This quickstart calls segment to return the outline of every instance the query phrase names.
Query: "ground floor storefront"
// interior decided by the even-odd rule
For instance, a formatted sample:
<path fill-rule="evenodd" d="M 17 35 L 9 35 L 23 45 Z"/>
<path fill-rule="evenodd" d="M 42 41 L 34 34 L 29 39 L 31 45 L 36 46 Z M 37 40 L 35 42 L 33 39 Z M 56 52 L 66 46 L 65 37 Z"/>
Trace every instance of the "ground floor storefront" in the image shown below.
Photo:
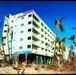
<path fill-rule="evenodd" d="M 19 54 L 19 62 L 26 62 L 28 64 L 34 63 L 37 64 L 52 64 L 52 61 L 53 57 L 45 56 L 37 54 L 31 53 L 32 54 L 28 54 L 27 56 L 24 54 Z"/>

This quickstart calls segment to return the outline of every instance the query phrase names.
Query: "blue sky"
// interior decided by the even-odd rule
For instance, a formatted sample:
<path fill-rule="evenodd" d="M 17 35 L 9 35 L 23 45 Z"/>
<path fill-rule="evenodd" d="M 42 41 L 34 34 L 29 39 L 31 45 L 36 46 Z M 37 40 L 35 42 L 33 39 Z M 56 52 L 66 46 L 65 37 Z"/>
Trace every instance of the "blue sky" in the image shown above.
<path fill-rule="evenodd" d="M 74 34 L 76 34 L 76 30 L 72 30 L 73 25 L 75 28 L 76 26 L 76 2 L 72 1 L 74 2 L 70 1 L 9 1 L 11 2 L 7 1 L 0 1 L 0 13 L 4 14 L 2 15 L 12 14 L 13 15 L 23 12 L 30 10 L 32 10 L 33 9 L 41 18 L 48 26 L 54 33 L 56 33 L 56 29 L 54 21 L 54 17 L 58 17 L 56 18 L 58 19 L 64 16 L 66 16 L 69 18 L 65 18 L 62 22 L 63 27 L 64 25 L 65 31 L 64 33 L 60 31 L 60 28 L 58 34 L 58 35 L 60 39 L 61 39 L 66 36 L 70 36 Z M 66 45 L 69 46 L 70 46 L 71 42 L 70 40 L 66 39 Z M 1 25 L 2 24 L 3 27 L 3 19 L 1 16 L 0 19 L 2 21 Z M 1 30 L 0 32 L 1 34 Z"/>

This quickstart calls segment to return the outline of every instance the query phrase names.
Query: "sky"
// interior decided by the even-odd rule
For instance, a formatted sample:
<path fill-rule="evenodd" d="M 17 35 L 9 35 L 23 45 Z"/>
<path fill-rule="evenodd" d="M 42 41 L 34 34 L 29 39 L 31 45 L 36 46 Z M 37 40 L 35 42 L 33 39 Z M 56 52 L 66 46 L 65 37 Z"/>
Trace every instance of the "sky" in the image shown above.
<path fill-rule="evenodd" d="M 72 27 L 76 27 L 76 2 L 72 1 L 0 1 L 0 13 L 4 15 L 4 16 L 8 14 L 14 15 L 19 13 L 28 11 L 29 10 L 34 10 L 38 15 L 45 23 L 56 35 L 56 27 L 54 19 L 55 16 L 58 20 L 59 19 L 64 16 L 66 16 L 68 17 L 62 20 L 62 24 L 65 30 L 65 32 L 61 32 L 59 28 L 58 33 L 58 37 L 61 39 L 66 36 L 70 36 L 69 37 L 74 34 L 76 34 L 76 30 L 72 30 Z M 67 38 L 65 42 L 68 48 L 70 46 L 72 42 L 69 40 Z M 2 27 L 3 27 L 3 24 L 4 20 L 0 15 L 0 19 Z M 74 50 L 76 53 L 76 48 Z M 1 34 L 1 29 L 0 32 Z"/>

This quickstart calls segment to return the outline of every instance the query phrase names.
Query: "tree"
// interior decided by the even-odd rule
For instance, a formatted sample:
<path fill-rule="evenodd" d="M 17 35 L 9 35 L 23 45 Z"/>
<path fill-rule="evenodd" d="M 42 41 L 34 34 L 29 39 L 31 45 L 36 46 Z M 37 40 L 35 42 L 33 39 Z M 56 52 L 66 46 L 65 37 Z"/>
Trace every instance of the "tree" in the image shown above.
<path fill-rule="evenodd" d="M 65 31 L 63 25 L 62 26 L 61 22 L 64 18 L 68 18 L 65 16 L 57 20 L 54 16 L 56 28 L 56 34 L 58 37 L 58 27 L 60 27 L 61 31 L 64 32 Z"/>
<path fill-rule="evenodd" d="M 72 41 L 74 41 L 76 34 L 72 35 L 72 36 L 67 39 L 70 39 Z"/>
<path fill-rule="evenodd" d="M 9 56 L 9 62 L 10 60 L 11 54 L 10 53 L 9 42 L 9 22 L 7 18 L 5 17 L 3 17 L 5 16 L 0 13 L 0 16 L 4 18 L 6 18 L 4 19 L 8 22 L 6 22 L 7 26 L 7 35 L 6 35 L 8 48 Z"/>
<path fill-rule="evenodd" d="M 54 50 L 53 62 L 53 65 L 56 64 L 58 65 L 58 62 L 56 50 L 57 48 L 56 43 L 58 43 L 60 41 L 58 37 L 55 37 L 55 40 L 50 43 L 55 44 L 55 47 L 53 48 Z"/>
<path fill-rule="evenodd" d="M 62 26 L 61 22 L 64 18 L 68 18 L 65 16 L 59 19 L 58 20 L 54 17 L 56 28 L 56 33 L 55 44 L 54 53 L 53 62 L 56 58 L 57 61 L 56 49 L 56 43 L 59 42 L 60 42 L 58 36 L 58 27 L 60 27 L 61 31 L 64 32 L 65 31 L 63 25 Z"/>
<path fill-rule="evenodd" d="M 3 59 L 3 64 L 5 60 L 5 53 L 3 43 L 4 37 L 2 37 L 2 32 L 0 35 L 0 38 L 2 49 L 1 51 Z M 2 29 L 1 25 L 0 23 L 0 29 Z M 1 23 L 1 20 L 0 22 Z M 0 47 L 0 49 L 1 49 L 1 48 Z"/>
<path fill-rule="evenodd" d="M 64 53 L 66 50 L 65 39 L 69 37 L 67 36 L 66 36 L 61 40 L 59 42 L 59 46 L 62 51 L 62 65 L 64 65 L 64 59 L 63 56 L 64 58 Z"/>
<path fill-rule="evenodd" d="M 70 48 L 69 56 L 70 60 L 70 62 L 72 62 L 73 54 L 73 52 L 72 52 L 74 48 L 74 44 L 72 44 Z"/>
<path fill-rule="evenodd" d="M 74 55 L 72 51 L 73 51 L 74 47 L 75 45 L 76 47 L 76 42 L 74 41 L 76 34 L 73 35 L 69 38 L 68 39 L 72 41 L 72 46 L 71 44 L 69 55 L 70 61 L 71 63 Z"/>

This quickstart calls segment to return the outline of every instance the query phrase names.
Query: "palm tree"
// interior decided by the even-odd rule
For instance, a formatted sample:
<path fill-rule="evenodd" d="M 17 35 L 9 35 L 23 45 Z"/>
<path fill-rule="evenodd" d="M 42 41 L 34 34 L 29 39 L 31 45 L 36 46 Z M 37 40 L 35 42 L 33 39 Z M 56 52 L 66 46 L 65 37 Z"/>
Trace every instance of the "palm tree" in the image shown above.
<path fill-rule="evenodd" d="M 72 52 L 74 48 L 74 44 L 72 44 L 70 48 L 69 56 L 70 60 L 70 62 L 72 62 L 73 52 Z"/>
<path fill-rule="evenodd" d="M 5 60 L 5 53 L 3 43 L 4 37 L 3 39 L 2 34 L 1 32 L 0 37 L 2 49 L 1 53 L 2 51 L 3 60 L 3 64 Z M 2 28 L 0 24 L 0 30 Z M 0 22 L 1 24 L 1 20 Z M 1 49 L 1 48 L 0 47 L 0 49 Z"/>
<path fill-rule="evenodd" d="M 74 41 L 76 34 L 73 35 L 69 38 L 68 39 L 72 41 L 72 45 L 71 46 L 69 55 L 70 59 L 70 62 L 72 62 L 73 54 L 72 50 L 74 49 L 74 46 L 76 46 L 76 42 Z"/>
<path fill-rule="evenodd" d="M 55 40 L 50 43 L 55 44 L 55 45 L 54 49 L 53 47 L 54 51 L 53 61 L 53 65 L 56 64 L 58 65 L 58 62 L 56 50 L 57 49 L 56 44 L 57 43 L 59 42 L 59 38 L 57 37 L 55 37 Z"/>
<path fill-rule="evenodd" d="M 60 27 L 61 31 L 64 32 L 65 31 L 63 25 L 62 26 L 61 22 L 64 18 L 68 18 L 65 16 L 57 20 L 54 16 L 56 28 L 56 34 L 58 37 L 58 27 Z"/>
<path fill-rule="evenodd" d="M 76 46 L 76 42 L 73 40 L 74 45 Z"/>
<path fill-rule="evenodd" d="M 67 39 L 71 39 L 69 40 L 74 41 L 76 34 L 73 35 L 69 38 Z"/>
<path fill-rule="evenodd" d="M 65 39 L 69 37 L 67 36 L 66 36 L 61 40 L 59 42 L 59 46 L 62 51 L 62 65 L 64 65 L 64 59 L 63 56 L 64 58 L 64 53 L 66 50 Z"/>
<path fill-rule="evenodd" d="M 5 17 L 3 17 L 5 16 L 0 13 L 0 16 L 6 19 L 4 20 L 7 20 L 7 24 L 6 22 L 7 26 L 7 42 L 8 48 L 9 58 L 9 62 L 10 60 L 11 54 L 10 53 L 9 42 L 9 23 L 7 18 Z"/>
<path fill-rule="evenodd" d="M 60 27 L 61 31 L 64 32 L 65 31 L 63 25 L 62 26 L 61 22 L 64 18 L 68 18 L 65 16 L 59 19 L 58 20 L 54 17 L 56 28 L 56 35 L 57 37 L 55 39 L 55 44 L 54 53 L 53 62 L 56 58 L 57 61 L 56 49 L 56 44 L 59 40 L 58 35 L 58 27 Z"/>
<path fill-rule="evenodd" d="M 62 62 L 62 66 L 64 64 L 64 60 L 63 57 L 64 53 L 66 50 L 65 39 L 69 37 L 67 36 L 65 36 L 61 41 L 57 36 L 54 41 L 51 42 L 54 43 L 55 41 L 55 45 L 57 42 L 59 45 L 59 51 L 61 48 L 62 52 L 62 57 L 61 55 Z M 54 51 L 54 61 L 58 60 L 57 59 L 56 57 L 58 54 L 56 52 L 57 47 L 58 48 L 56 45 L 54 49 L 53 47 Z"/>

